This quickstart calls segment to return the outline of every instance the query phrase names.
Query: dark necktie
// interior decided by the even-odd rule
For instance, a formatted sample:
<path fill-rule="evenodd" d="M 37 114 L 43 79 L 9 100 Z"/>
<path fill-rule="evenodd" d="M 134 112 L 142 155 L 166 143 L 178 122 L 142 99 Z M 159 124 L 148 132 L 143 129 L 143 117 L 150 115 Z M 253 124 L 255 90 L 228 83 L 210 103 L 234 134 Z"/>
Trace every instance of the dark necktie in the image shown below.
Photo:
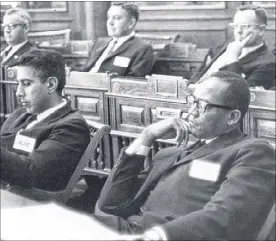
<path fill-rule="evenodd" d="M 21 115 L 14 123 L 14 130 L 15 128 L 17 132 L 18 131 L 22 129 L 24 129 L 32 122 L 37 119 L 37 116 L 35 115 L 33 115 L 29 113 L 25 113 Z"/>
<path fill-rule="evenodd" d="M 11 52 L 12 48 L 11 46 L 10 48 L 4 51 L 4 57 L 9 56 L 7 55 Z"/>
<path fill-rule="evenodd" d="M 183 158 L 187 156 L 201 147 L 205 144 L 206 144 L 205 140 L 203 140 L 205 141 L 199 140 L 197 141 L 184 149 L 178 157 L 177 160 L 177 162 Z"/>

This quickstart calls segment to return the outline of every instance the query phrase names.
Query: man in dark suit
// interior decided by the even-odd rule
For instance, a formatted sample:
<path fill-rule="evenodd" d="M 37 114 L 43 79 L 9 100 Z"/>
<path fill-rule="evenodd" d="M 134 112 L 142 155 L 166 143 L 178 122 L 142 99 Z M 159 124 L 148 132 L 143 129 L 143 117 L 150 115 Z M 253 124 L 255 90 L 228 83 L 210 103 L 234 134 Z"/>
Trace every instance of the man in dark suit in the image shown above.
<path fill-rule="evenodd" d="M 187 98 L 191 108 L 185 120 L 178 118 L 170 118 L 153 124 L 144 129 L 140 136 L 128 148 L 123 150 L 104 186 L 97 204 L 95 215 L 99 220 L 123 233 L 142 234 L 139 240 L 253 240 L 260 229 L 274 202 L 275 196 L 275 158 L 273 148 L 267 141 L 250 137 L 242 133 L 240 129 L 240 123 L 249 106 L 250 92 L 246 82 L 239 74 L 223 71 L 214 73 L 196 85 L 194 92 Z M 177 138 L 181 141 L 187 130 L 194 136 L 200 140 L 187 147 L 171 147 L 162 149 L 156 154 L 148 167 L 144 170 L 144 159 L 154 140 L 171 131 L 178 133 Z"/>
<path fill-rule="evenodd" d="M 11 67 L 15 65 L 19 57 L 26 52 L 35 47 L 35 45 L 29 42 L 27 35 L 30 29 L 31 22 L 31 18 L 27 11 L 23 9 L 19 8 L 13 8 L 6 11 L 3 18 L 3 22 L 2 27 L 3 27 L 5 40 L 8 45 L 1 51 L 0 59 L 1 65 L 7 67 Z"/>
<path fill-rule="evenodd" d="M 210 55 L 206 62 L 202 65 L 197 74 L 191 77 L 190 82 L 197 82 L 202 76 L 207 75 L 219 70 L 232 71 L 242 75 L 247 81 L 250 87 L 262 86 L 266 89 L 272 88 L 275 84 L 275 58 L 264 42 L 264 36 L 267 20 L 265 9 L 252 5 L 245 5 L 239 7 L 234 17 L 233 23 L 230 24 L 234 31 L 234 36 L 235 40 L 232 42 L 229 41 L 222 46 L 212 50 Z"/>
<path fill-rule="evenodd" d="M 134 29 L 139 17 L 139 11 L 137 5 L 130 3 L 113 3 L 107 13 L 107 26 L 108 38 L 98 38 L 93 45 L 86 63 L 84 67 L 81 71 L 88 72 L 114 72 L 122 76 L 130 76 L 143 77 L 146 75 L 150 74 L 153 64 L 153 50 L 151 45 L 143 40 L 135 37 Z"/>
<path fill-rule="evenodd" d="M 44 50 L 34 49 L 21 56 L 17 65 L 17 75 L 18 85 L 16 94 L 22 106 L 16 109 L 3 124 L 0 135 L 1 173 L 1 179 L 9 183 L 25 187 L 33 187 L 46 190 L 57 190 L 64 189 L 68 182 L 90 140 L 90 135 L 88 126 L 82 116 L 71 108 L 71 103 L 62 98 L 62 91 L 65 85 L 66 80 L 65 69 L 65 62 L 61 54 L 53 50 Z"/>

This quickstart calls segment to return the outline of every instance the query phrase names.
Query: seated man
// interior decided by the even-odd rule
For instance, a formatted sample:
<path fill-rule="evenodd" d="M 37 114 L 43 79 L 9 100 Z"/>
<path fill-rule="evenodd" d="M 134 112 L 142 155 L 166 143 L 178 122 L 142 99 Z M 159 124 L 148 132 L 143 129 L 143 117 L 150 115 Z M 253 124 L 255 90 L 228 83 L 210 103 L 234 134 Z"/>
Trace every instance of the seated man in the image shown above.
<path fill-rule="evenodd" d="M 247 81 L 250 87 L 261 86 L 268 90 L 275 85 L 275 56 L 273 56 L 272 51 L 268 49 L 264 41 L 264 34 L 267 23 L 267 18 L 265 9 L 252 5 L 245 5 L 239 7 L 234 17 L 234 21 L 230 25 L 234 31 L 234 36 L 235 40 L 232 42 L 228 42 L 221 47 L 212 51 L 209 60 L 201 66 L 198 73 L 191 77 L 191 82 L 197 82 L 202 76 L 210 74 L 219 70 L 223 70 L 232 71 L 242 75 Z"/>
<path fill-rule="evenodd" d="M 138 8 L 134 3 L 113 3 L 109 9 L 107 15 L 107 30 L 109 38 L 101 38 L 95 41 L 93 45 L 86 63 L 83 69 L 79 70 L 86 72 L 115 72 L 121 76 L 130 76 L 143 77 L 151 73 L 151 71 L 153 64 L 153 50 L 151 45 L 143 40 L 135 37 L 134 29 L 139 17 L 139 12 Z"/>
<path fill-rule="evenodd" d="M 274 202 L 275 196 L 275 158 L 273 148 L 267 141 L 250 137 L 242 133 L 240 129 L 240 123 L 249 106 L 250 92 L 246 81 L 239 75 L 232 72 L 222 71 L 213 74 L 196 84 L 193 94 L 188 97 L 190 109 L 186 120 L 178 118 L 170 118 L 153 124 L 144 129 L 140 136 L 125 150 L 123 150 L 104 186 L 96 207 L 95 217 L 109 226 L 125 233 L 143 233 L 140 239 L 149 240 L 253 240 L 260 229 Z M 188 147 L 171 147 L 160 150 L 154 157 L 148 168 L 144 170 L 144 160 L 147 153 L 154 140 L 161 137 L 167 132 L 175 129 L 180 137 L 184 135 L 186 127 L 199 140 Z M 141 182 L 143 175 L 145 180 Z"/>
<path fill-rule="evenodd" d="M 61 54 L 53 50 L 43 50 L 37 49 L 26 53 L 19 59 L 17 70 L 18 87 L 16 93 L 21 103 L 22 107 L 17 108 L 8 118 L 4 123 L 1 129 L 0 135 L 1 179 L 9 183 L 27 187 L 33 187 L 48 190 L 55 190 L 64 189 L 68 182 L 90 140 L 90 135 L 88 126 L 82 116 L 71 108 L 71 103 L 62 98 L 62 91 L 65 85 L 66 80 L 65 75 L 65 62 Z"/>
<path fill-rule="evenodd" d="M 28 37 L 27 35 L 30 29 L 31 22 L 31 18 L 27 11 L 23 9 L 17 8 L 13 8 L 6 11 L 3 20 L 2 28 L 3 28 L 5 40 L 8 45 L 1 51 L 0 60 L 2 66 L 11 67 L 15 65 L 19 57 L 26 52 L 35 47 L 36 46 L 28 41 Z"/>

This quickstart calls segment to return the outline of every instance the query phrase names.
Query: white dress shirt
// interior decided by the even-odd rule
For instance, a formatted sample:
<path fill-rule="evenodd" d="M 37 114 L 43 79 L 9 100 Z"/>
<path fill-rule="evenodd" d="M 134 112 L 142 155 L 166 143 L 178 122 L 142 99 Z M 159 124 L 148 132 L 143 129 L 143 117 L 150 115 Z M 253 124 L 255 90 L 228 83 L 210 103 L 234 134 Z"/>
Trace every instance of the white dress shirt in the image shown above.
<path fill-rule="evenodd" d="M 5 48 L 1 53 L 1 56 L 3 56 L 6 51 L 9 51 L 8 55 L 3 58 L 2 61 L 3 62 L 7 59 L 8 59 L 16 52 L 24 45 L 27 43 L 27 40 L 19 44 L 12 46 L 10 45 Z"/>
<path fill-rule="evenodd" d="M 29 124 L 26 128 L 27 129 L 29 129 L 38 123 L 45 119 L 50 115 L 58 110 L 67 104 L 67 102 L 64 98 L 62 102 L 63 103 L 61 103 L 54 107 L 50 108 L 43 112 L 37 115 L 37 120 L 34 121 Z"/>
<path fill-rule="evenodd" d="M 215 72 L 219 71 L 219 69 L 227 65 L 228 64 L 224 64 L 229 62 L 229 55 L 227 51 L 225 51 L 222 55 L 217 58 L 204 75 L 209 75 Z M 256 46 L 250 47 L 246 47 L 242 48 L 242 51 L 238 59 L 239 60 L 252 52 L 260 48 L 265 44 L 263 43 L 260 44 Z"/>
<path fill-rule="evenodd" d="M 114 37 L 109 43 L 107 47 L 99 58 L 96 62 L 94 68 L 93 66 L 89 72 L 94 73 L 98 72 L 100 68 L 101 65 L 106 58 L 110 52 L 114 52 L 116 50 L 124 43 L 136 34 L 135 33 L 134 31 L 130 34 L 126 36 L 118 37 L 119 38 Z"/>

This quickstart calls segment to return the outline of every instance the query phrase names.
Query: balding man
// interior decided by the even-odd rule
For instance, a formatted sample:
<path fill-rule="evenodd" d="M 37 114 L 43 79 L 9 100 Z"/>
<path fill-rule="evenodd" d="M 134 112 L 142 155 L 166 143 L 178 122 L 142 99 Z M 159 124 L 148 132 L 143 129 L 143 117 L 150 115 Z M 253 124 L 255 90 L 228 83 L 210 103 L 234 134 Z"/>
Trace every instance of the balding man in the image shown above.
<path fill-rule="evenodd" d="M 213 73 L 219 70 L 225 70 L 234 72 L 242 75 L 247 81 L 250 87 L 262 86 L 263 88 L 268 89 L 272 88 L 275 84 L 275 56 L 273 56 L 272 51 L 268 49 L 264 41 L 264 34 L 267 23 L 267 18 L 265 9 L 254 5 L 245 5 L 239 7 L 230 26 L 233 28 L 235 41 L 231 42 L 228 42 L 221 48 L 212 51 L 209 60 L 202 66 L 197 74 L 191 78 L 191 82 L 196 82 L 203 76 Z"/>
<path fill-rule="evenodd" d="M 248 109 L 250 98 L 250 92 L 246 81 L 237 73 L 222 71 L 211 74 L 195 86 L 195 91 L 187 98 L 190 108 L 186 120 L 179 118 L 169 118 L 153 124 L 144 129 L 138 138 L 126 149 L 122 150 L 121 154 L 114 166 L 101 193 L 96 210 L 96 217 L 110 227 L 114 228 L 122 233 L 139 234 L 143 233 L 139 240 L 254 240 L 275 201 L 275 153 L 273 148 L 267 141 L 250 137 L 242 133 L 240 129 L 242 118 Z M 181 137 L 187 135 L 187 129 L 198 141 L 188 146 L 170 147 L 160 150 L 153 158 L 149 166 L 145 168 L 144 161 L 154 141 L 169 132 L 174 130 Z"/>
<path fill-rule="evenodd" d="M 7 46 L 1 51 L 1 55 L 0 60 L 2 66 L 11 67 L 15 65 L 19 57 L 26 52 L 28 52 L 32 48 L 36 46 L 28 41 L 27 35 L 30 29 L 31 22 L 31 18 L 29 14 L 26 10 L 19 8 L 13 8 L 6 11 L 3 20 L 2 29 L 3 27 L 5 40 L 8 46 Z"/>

